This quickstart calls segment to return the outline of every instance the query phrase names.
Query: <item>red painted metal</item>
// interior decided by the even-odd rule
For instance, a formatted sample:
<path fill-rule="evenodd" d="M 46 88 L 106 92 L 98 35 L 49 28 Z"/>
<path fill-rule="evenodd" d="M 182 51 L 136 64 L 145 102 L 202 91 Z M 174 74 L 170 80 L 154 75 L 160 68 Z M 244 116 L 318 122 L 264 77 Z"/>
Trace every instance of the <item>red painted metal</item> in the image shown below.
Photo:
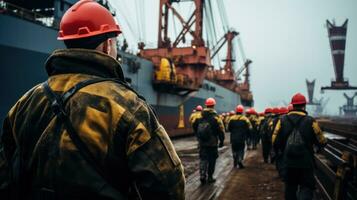
<path fill-rule="evenodd" d="M 249 66 L 252 62 L 251 60 L 247 60 L 243 68 L 245 71 L 245 75 L 244 73 L 245 78 L 244 82 L 238 84 L 237 75 L 234 70 L 233 65 L 234 60 L 232 55 L 233 51 L 233 39 L 240 33 L 233 31 L 228 31 L 224 36 L 224 40 L 218 48 L 213 52 L 213 56 L 217 54 L 217 52 L 221 49 L 223 45 L 227 42 L 227 52 L 226 59 L 222 60 L 226 62 L 224 67 L 218 70 L 214 70 L 212 66 L 207 73 L 207 79 L 211 80 L 224 87 L 240 94 L 243 105 L 248 106 L 253 106 L 253 96 L 250 90 L 249 75 L 250 77 L 249 70 Z"/>
<path fill-rule="evenodd" d="M 210 58 L 210 52 L 208 48 L 206 48 L 202 36 L 203 8 L 204 0 L 194 0 L 195 6 L 196 7 L 193 14 L 186 23 L 184 19 L 172 6 L 173 0 L 160 0 L 159 6 L 159 23 L 158 44 L 158 48 L 152 49 L 142 49 L 139 54 L 140 56 L 153 62 L 154 66 L 158 69 L 160 65 L 161 58 L 168 58 L 175 64 L 177 77 L 183 77 L 183 80 L 175 83 L 165 83 L 155 80 L 155 76 L 153 81 L 155 88 L 169 92 L 196 91 L 200 88 L 203 82 L 207 68 L 211 65 Z M 170 9 L 175 16 L 179 18 L 183 26 L 183 29 L 179 35 L 174 41 L 174 45 L 172 45 L 171 40 L 168 36 L 168 27 L 169 21 L 168 16 Z M 187 33 L 190 33 L 193 37 L 190 47 L 177 47 L 178 44 Z M 195 30 L 190 30 L 194 23 L 195 25 Z"/>

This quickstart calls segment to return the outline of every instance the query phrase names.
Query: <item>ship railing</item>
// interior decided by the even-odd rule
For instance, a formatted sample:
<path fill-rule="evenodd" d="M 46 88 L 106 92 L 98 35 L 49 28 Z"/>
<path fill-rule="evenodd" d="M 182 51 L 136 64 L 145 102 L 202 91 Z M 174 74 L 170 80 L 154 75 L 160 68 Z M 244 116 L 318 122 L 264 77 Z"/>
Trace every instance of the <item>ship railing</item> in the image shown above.
<path fill-rule="evenodd" d="M 58 29 L 58 22 L 52 17 L 46 16 L 30 10 L 26 9 L 5 1 L 0 1 L 0 13 L 2 14 L 6 14 L 18 17 L 27 20 L 43 25 L 49 27 Z"/>
<path fill-rule="evenodd" d="M 325 148 L 321 150 L 319 154 L 315 154 L 315 163 L 316 169 L 315 178 L 319 192 L 318 192 L 322 199 L 331 200 L 352 200 L 357 199 L 357 168 L 356 164 L 357 160 L 357 149 L 355 145 L 355 141 L 357 137 L 357 126 L 352 124 L 340 123 L 333 122 L 326 120 L 319 120 L 319 123 L 323 131 L 331 134 L 332 136 L 327 139 L 327 144 Z"/>

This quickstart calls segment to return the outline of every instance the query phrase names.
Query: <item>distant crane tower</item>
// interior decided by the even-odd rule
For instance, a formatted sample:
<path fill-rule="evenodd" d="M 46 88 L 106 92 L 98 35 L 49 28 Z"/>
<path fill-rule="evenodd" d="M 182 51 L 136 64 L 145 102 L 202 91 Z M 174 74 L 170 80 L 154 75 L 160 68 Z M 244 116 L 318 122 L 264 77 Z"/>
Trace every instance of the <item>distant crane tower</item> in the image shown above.
<path fill-rule="evenodd" d="M 357 91 L 352 97 L 349 97 L 345 92 L 344 95 L 345 99 L 346 97 L 347 103 L 347 104 L 342 106 L 342 110 L 343 110 L 345 116 L 348 117 L 356 117 L 357 115 L 357 105 L 354 105 L 354 99 L 357 95 Z"/>
<path fill-rule="evenodd" d="M 335 74 L 335 81 L 331 81 L 331 86 L 321 87 L 321 91 L 328 90 L 352 90 L 357 89 L 357 87 L 350 86 L 348 80 L 345 80 L 344 75 L 344 65 L 345 53 L 346 39 L 348 19 L 346 19 L 342 26 L 336 26 L 335 23 L 331 23 L 328 19 L 326 23 L 331 50 L 332 55 Z"/>
<path fill-rule="evenodd" d="M 310 81 L 306 79 L 306 82 L 308 94 L 308 104 L 311 105 L 319 105 L 320 103 L 321 102 L 316 102 L 314 98 L 314 93 L 315 83 L 316 79 L 315 79 L 312 81 Z"/>

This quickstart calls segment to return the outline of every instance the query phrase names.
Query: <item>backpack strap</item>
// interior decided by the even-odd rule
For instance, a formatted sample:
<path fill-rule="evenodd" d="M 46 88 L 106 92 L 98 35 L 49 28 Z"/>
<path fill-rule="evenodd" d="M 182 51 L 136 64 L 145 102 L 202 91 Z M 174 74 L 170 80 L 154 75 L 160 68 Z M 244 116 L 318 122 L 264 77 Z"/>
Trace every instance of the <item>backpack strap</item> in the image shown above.
<path fill-rule="evenodd" d="M 66 92 L 60 96 L 53 91 L 50 87 L 48 81 L 43 84 L 44 90 L 47 97 L 51 103 L 52 110 L 57 118 L 64 124 L 68 134 L 72 141 L 79 151 L 79 152 L 86 162 L 90 164 L 93 168 L 103 179 L 110 186 L 112 185 L 110 180 L 108 176 L 104 172 L 101 167 L 95 159 L 93 155 L 87 146 L 82 140 L 73 126 L 67 112 L 65 110 L 65 105 L 68 101 L 76 92 L 85 87 L 89 85 L 101 82 L 108 81 L 112 81 L 112 79 L 98 78 L 83 81 L 77 84 L 71 88 Z M 121 193 L 116 190 L 117 195 L 123 197 Z"/>
<path fill-rule="evenodd" d="M 296 123 L 294 123 L 294 121 L 288 116 L 290 115 L 286 115 L 286 117 L 288 121 L 293 127 L 293 129 L 296 128 L 298 129 L 299 128 L 301 123 L 303 120 L 304 118 L 305 120 L 306 116 L 302 116 L 298 119 Z M 306 141 L 304 135 L 300 133 L 300 134 L 302 138 L 305 143 L 306 144 L 308 144 L 304 141 Z M 288 138 L 292 133 L 294 131 L 289 131 L 291 132 L 288 134 Z"/>
<path fill-rule="evenodd" d="M 305 117 L 306 116 L 301 116 L 297 121 L 295 124 L 294 121 L 288 116 L 290 115 L 286 115 L 287 119 L 291 125 L 294 125 L 292 126 L 296 128 L 299 127 L 300 124 Z"/>

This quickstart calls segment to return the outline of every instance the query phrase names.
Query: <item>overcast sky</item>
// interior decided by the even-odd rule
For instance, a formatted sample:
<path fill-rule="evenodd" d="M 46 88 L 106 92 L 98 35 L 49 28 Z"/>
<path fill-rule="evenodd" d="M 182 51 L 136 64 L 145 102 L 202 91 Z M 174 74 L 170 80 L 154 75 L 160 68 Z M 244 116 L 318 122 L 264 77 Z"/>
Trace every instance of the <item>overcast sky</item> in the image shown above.
<path fill-rule="evenodd" d="M 337 25 L 341 25 L 345 19 L 349 18 L 345 59 L 345 75 L 349 80 L 351 85 L 357 86 L 357 59 L 356 55 L 357 49 L 357 0 L 229 0 L 210 0 L 213 1 L 224 1 L 230 26 L 240 33 L 246 56 L 254 61 L 251 67 L 251 83 L 255 101 L 255 106 L 259 111 L 272 104 L 277 105 L 282 105 L 283 101 L 289 102 L 292 95 L 297 92 L 307 93 L 305 79 L 316 79 L 315 94 L 316 98 L 324 97 L 326 99 L 330 99 L 326 109 L 329 114 L 338 114 L 338 107 L 346 103 L 342 91 L 326 91 L 325 94 L 320 94 L 320 87 L 330 85 L 330 81 L 334 76 L 333 64 L 325 25 L 326 19 L 335 20 Z M 158 8 L 158 0 L 111 0 L 112 5 L 117 9 L 119 23 L 123 28 L 124 34 L 133 48 L 138 37 L 147 42 L 149 46 L 155 45 L 157 40 Z M 190 7 L 184 7 L 185 12 L 189 12 Z M 355 91 L 346 91 L 351 95 Z M 137 13 L 141 13 L 138 17 Z"/>

